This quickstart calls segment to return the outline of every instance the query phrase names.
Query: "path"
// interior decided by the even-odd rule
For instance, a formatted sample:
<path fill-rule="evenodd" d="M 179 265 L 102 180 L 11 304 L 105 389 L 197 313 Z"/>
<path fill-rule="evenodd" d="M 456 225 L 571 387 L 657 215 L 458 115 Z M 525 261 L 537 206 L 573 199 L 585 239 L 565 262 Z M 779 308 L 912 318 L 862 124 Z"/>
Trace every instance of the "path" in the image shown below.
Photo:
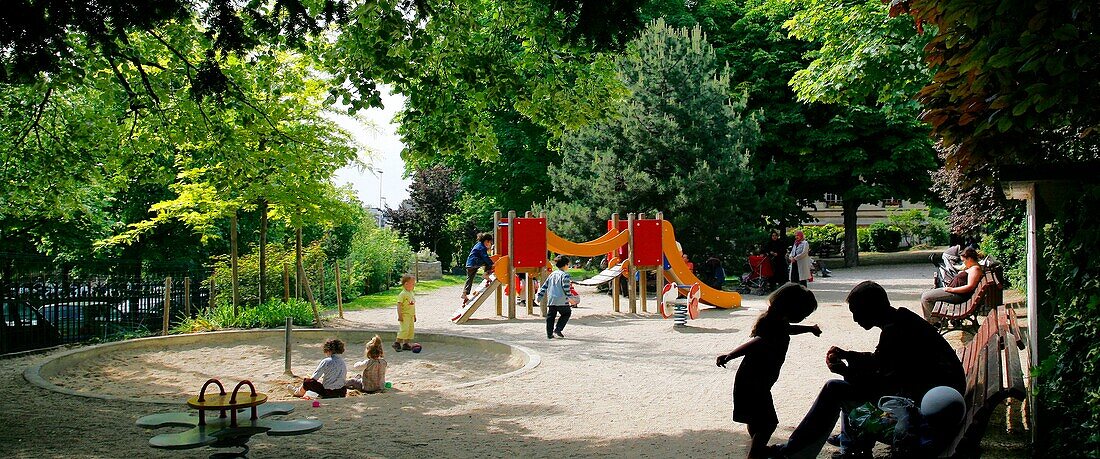
<path fill-rule="evenodd" d="M 483 336 L 523 345 L 542 356 L 541 366 L 526 374 L 453 393 L 431 391 L 395 393 L 330 402 L 315 410 L 302 403 L 297 416 L 315 417 L 326 423 L 320 432 L 300 438 L 265 438 L 253 448 L 255 457 L 309 456 L 318 457 L 564 457 L 587 456 L 636 457 L 744 457 L 746 438 L 744 427 L 730 422 L 733 370 L 714 367 L 714 357 L 744 341 L 764 303 L 763 297 L 746 296 L 745 308 L 738 310 L 706 309 L 687 329 L 677 330 L 657 315 L 611 314 L 610 297 L 582 289 L 582 304 L 565 330 L 566 339 L 546 340 L 543 320 L 520 309 L 517 320 L 494 317 L 492 302 L 487 302 L 466 325 L 454 325 L 448 320 L 460 288 L 448 286 L 418 297 L 418 331 Z M 172 407 L 128 406 L 118 402 L 100 402 L 44 392 L 21 381 L 21 369 L 43 356 L 0 360 L 0 388 L 10 394 L 0 408 L 0 415 L 9 422 L 0 432 L 0 457 L 72 454 L 107 457 L 130 455 L 162 457 L 198 457 L 202 454 L 161 452 L 146 447 L 149 432 L 132 426 L 136 417 L 156 411 L 171 411 Z M 804 334 L 793 338 L 784 371 L 774 389 L 780 423 L 775 439 L 784 440 L 808 408 L 820 385 L 831 377 L 822 359 L 831 345 L 860 350 L 872 350 L 878 332 L 862 330 L 852 322 L 842 299 L 857 282 L 873 278 L 884 285 L 895 304 L 919 311 L 918 294 L 927 287 L 930 268 L 918 264 L 835 270 L 833 276 L 810 284 L 821 305 L 806 323 L 820 323 L 825 333 L 819 338 Z M 332 326 L 396 329 L 394 308 L 348 312 L 345 321 Z M 68 413 L 83 413 L 80 421 Z"/>

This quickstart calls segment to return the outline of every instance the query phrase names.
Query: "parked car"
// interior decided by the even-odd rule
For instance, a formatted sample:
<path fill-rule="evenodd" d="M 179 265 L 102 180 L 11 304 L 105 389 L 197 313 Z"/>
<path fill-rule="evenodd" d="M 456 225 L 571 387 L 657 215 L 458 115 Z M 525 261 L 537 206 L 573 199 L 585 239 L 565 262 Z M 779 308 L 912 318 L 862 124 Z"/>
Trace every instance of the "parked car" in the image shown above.
<path fill-rule="evenodd" d="M 111 334 L 121 331 L 123 314 L 114 304 L 99 302 L 80 303 L 59 303 L 43 305 L 39 310 L 42 316 L 58 330 L 62 342 L 67 343 L 82 341 L 94 337 L 104 338 Z"/>
<path fill-rule="evenodd" d="M 0 326 L 0 354 L 51 347 L 61 343 L 59 331 L 36 310 L 24 301 L 11 299 L 3 299 L 1 315 L 3 320 Z"/>

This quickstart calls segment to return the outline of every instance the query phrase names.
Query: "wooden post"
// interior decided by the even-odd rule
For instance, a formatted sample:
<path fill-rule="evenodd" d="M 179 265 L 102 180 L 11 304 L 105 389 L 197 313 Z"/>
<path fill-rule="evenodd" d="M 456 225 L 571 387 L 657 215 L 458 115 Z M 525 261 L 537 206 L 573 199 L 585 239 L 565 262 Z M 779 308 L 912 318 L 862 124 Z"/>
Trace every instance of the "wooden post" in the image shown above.
<path fill-rule="evenodd" d="M 283 299 L 284 303 L 289 302 L 290 292 L 289 268 L 286 262 L 284 260 L 283 265 L 284 294 Z"/>
<path fill-rule="evenodd" d="M 212 269 L 210 277 L 207 280 L 209 293 L 209 297 L 207 303 L 207 309 L 216 306 L 216 264 Z"/>
<path fill-rule="evenodd" d="M 237 235 L 238 221 L 237 213 L 235 210 L 231 218 L 231 227 L 230 231 L 231 241 L 231 282 L 233 314 L 235 318 L 238 314 L 239 294 L 238 271 L 238 233 Z"/>
<path fill-rule="evenodd" d="M 295 273 L 295 299 L 301 298 L 302 277 L 301 272 L 305 270 L 301 268 L 303 255 L 302 252 L 302 236 L 301 227 L 296 228 L 295 243 L 295 266 L 296 264 Z"/>
<path fill-rule="evenodd" d="M 259 246 L 259 274 L 258 295 L 259 303 L 262 304 L 267 300 L 266 281 L 267 269 L 267 258 L 266 254 L 267 244 L 268 214 L 268 203 L 266 199 L 260 197 L 259 202 L 260 223 Z"/>
<path fill-rule="evenodd" d="M 163 317 L 162 336 L 166 336 L 168 334 L 170 313 L 171 291 L 172 279 L 171 277 L 166 277 L 165 282 L 165 290 L 163 306 Z"/>
<path fill-rule="evenodd" d="M 544 283 L 548 276 L 549 270 L 553 268 L 550 266 L 546 266 L 545 268 L 539 271 L 539 275 L 538 280 L 540 284 Z M 547 315 L 547 305 L 545 299 L 539 304 L 541 316 L 544 317 Z M 540 218 L 545 219 L 548 215 L 544 212 L 540 212 Z M 549 230 L 547 224 L 547 232 Z"/>
<path fill-rule="evenodd" d="M 665 282 L 664 277 L 664 254 L 659 265 L 658 263 L 656 278 L 657 283 L 656 288 L 657 299 L 658 305 L 662 300 L 661 293 L 664 289 Z M 656 218 L 658 220 L 658 224 L 662 225 L 661 231 L 662 241 L 662 248 L 663 246 L 663 213 L 658 211 Z M 663 254 L 663 248 L 661 252 Z"/>
<path fill-rule="evenodd" d="M 503 287 L 498 283 L 495 292 L 495 296 L 496 316 L 503 316 Z M 500 211 L 495 211 L 493 215 L 493 221 L 491 225 L 491 230 L 494 238 L 502 215 Z M 500 254 L 499 246 L 494 242 L 493 251 L 494 256 Z"/>
<path fill-rule="evenodd" d="M 284 342 L 284 375 L 293 376 L 291 365 L 291 340 L 292 318 L 288 317 L 287 316 L 285 325 Z"/>
<path fill-rule="evenodd" d="M 525 302 L 527 309 L 527 315 L 533 315 L 534 301 L 534 296 L 531 290 L 532 282 L 531 272 L 527 272 L 524 276 L 523 282 L 525 295 Z M 524 217 L 530 219 L 533 215 L 531 211 L 526 211 Z"/>
<path fill-rule="evenodd" d="M 308 277 L 306 275 L 301 259 L 299 259 L 297 263 L 297 273 L 299 277 L 307 298 L 311 304 L 315 320 L 315 326 L 320 327 L 321 325 L 321 320 L 318 307 L 311 289 L 309 285 Z M 300 228 L 299 230 L 299 236 L 300 234 Z"/>
<path fill-rule="evenodd" d="M 317 295 L 319 303 L 322 304 L 324 303 L 325 296 L 325 287 L 324 289 L 325 281 L 325 275 L 324 264 L 323 259 L 319 261 L 318 269 L 319 273 L 319 292 Z"/>
<path fill-rule="evenodd" d="M 643 268 L 639 270 L 639 287 L 638 287 L 640 302 L 640 308 L 643 313 L 647 313 L 647 276 L 648 270 Z M 639 213 L 635 225 L 640 220 L 645 220 L 645 213 Z"/>
<path fill-rule="evenodd" d="M 620 312 L 620 288 L 621 276 L 615 276 L 612 280 L 612 303 L 614 312 Z M 618 233 L 618 228 L 619 218 L 617 213 L 613 213 L 611 219 L 613 229 Z M 617 255 L 618 249 L 617 247 L 612 255 Z"/>
<path fill-rule="evenodd" d="M 508 289 L 508 318 L 513 320 L 516 316 L 516 305 L 517 301 L 514 262 L 514 224 L 516 216 L 516 211 L 508 211 L 508 218 L 507 235 L 508 243 L 508 257 L 509 257 L 507 269 L 507 280 L 510 287 Z"/>
<path fill-rule="evenodd" d="M 344 317 L 343 310 L 342 296 L 341 283 L 341 279 L 340 264 L 338 261 L 335 265 L 335 279 L 336 301 L 338 309 L 338 314 L 341 319 Z"/>
<path fill-rule="evenodd" d="M 628 223 L 627 227 L 628 235 L 628 258 L 629 262 L 628 267 L 628 298 L 630 313 L 637 313 L 637 304 L 635 276 L 636 268 L 634 265 L 634 231 L 635 213 L 628 213 Z"/>
<path fill-rule="evenodd" d="M 190 282 L 190 278 L 185 276 L 184 283 L 184 299 L 185 313 L 187 318 L 191 317 L 191 305 Z"/>

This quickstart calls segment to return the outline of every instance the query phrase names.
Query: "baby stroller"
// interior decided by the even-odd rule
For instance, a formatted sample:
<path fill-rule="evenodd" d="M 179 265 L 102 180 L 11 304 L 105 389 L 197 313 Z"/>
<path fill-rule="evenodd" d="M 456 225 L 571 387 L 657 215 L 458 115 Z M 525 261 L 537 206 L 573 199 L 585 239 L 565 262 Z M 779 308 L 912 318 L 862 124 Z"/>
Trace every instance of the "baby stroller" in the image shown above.
<path fill-rule="evenodd" d="M 764 295 L 770 292 L 771 283 L 770 279 L 773 274 L 772 266 L 769 259 L 764 255 L 752 255 L 748 257 L 748 264 L 751 271 L 743 275 L 741 285 L 738 291 L 744 294 Z"/>

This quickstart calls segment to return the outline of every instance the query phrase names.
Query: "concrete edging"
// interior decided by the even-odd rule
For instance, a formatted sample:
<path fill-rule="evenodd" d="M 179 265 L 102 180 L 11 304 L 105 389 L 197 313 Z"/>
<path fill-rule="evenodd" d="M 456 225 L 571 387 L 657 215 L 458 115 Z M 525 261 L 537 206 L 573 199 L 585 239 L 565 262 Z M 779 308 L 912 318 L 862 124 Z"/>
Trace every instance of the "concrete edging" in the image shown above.
<path fill-rule="evenodd" d="M 149 349 L 167 349 L 171 345 L 192 344 L 202 342 L 213 344 L 242 342 L 241 335 L 269 337 L 271 335 L 283 337 L 284 329 L 248 329 L 143 338 L 102 344 L 74 349 L 58 354 L 27 368 L 23 373 L 25 380 L 38 387 L 62 394 L 111 401 L 120 401 L 172 405 L 180 405 L 184 401 L 153 398 L 127 397 L 78 391 L 55 385 L 47 379 L 74 364 L 108 353 L 126 350 Z M 430 390 L 449 390 L 466 388 L 517 376 L 533 369 L 541 363 L 541 357 L 525 347 L 492 339 L 451 334 L 417 333 L 418 341 L 430 343 L 468 344 L 485 350 L 499 350 L 502 355 L 512 356 L 519 355 L 524 359 L 524 366 L 503 374 L 491 376 L 479 380 Z M 293 329 L 296 340 L 304 336 L 319 339 L 334 337 L 352 341 L 349 335 L 365 335 L 364 342 L 377 333 L 384 341 L 392 340 L 395 333 L 356 329 Z"/>

